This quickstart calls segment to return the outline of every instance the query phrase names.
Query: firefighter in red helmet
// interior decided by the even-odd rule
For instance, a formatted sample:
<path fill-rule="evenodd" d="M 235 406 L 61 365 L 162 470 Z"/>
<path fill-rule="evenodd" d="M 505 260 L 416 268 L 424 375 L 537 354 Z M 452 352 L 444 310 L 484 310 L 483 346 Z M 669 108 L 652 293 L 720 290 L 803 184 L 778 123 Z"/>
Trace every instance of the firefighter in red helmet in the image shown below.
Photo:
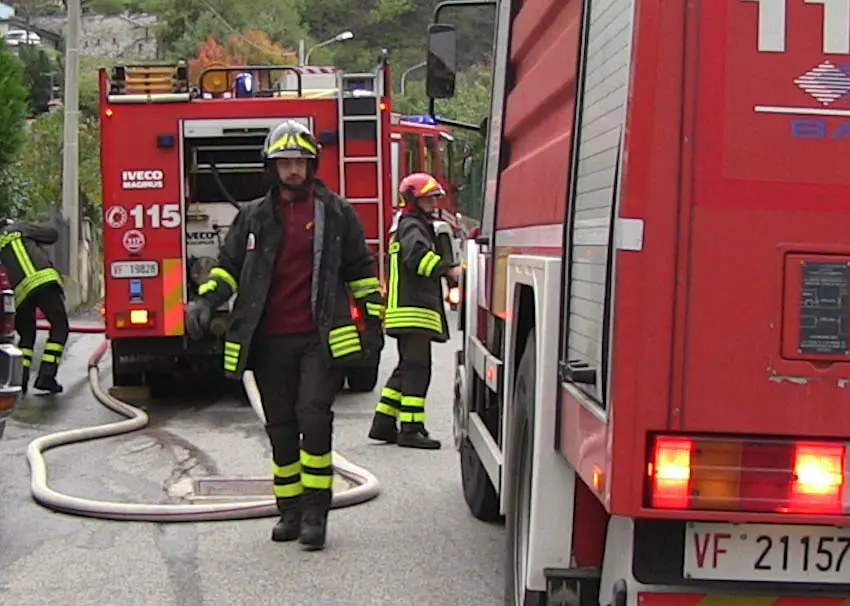
<path fill-rule="evenodd" d="M 439 254 L 438 240 L 431 222 L 439 198 L 446 193 L 434 177 L 425 173 L 413 173 L 402 180 L 399 186 L 401 213 L 389 246 L 390 267 L 386 306 L 385 329 L 388 335 L 397 339 L 399 362 L 382 390 L 369 434 L 369 438 L 410 448 L 439 449 L 442 444 L 430 436 L 425 427 L 425 400 L 431 377 L 431 343 L 448 341 L 449 334 L 442 293 L 441 277 L 458 283 L 463 269 Z"/>

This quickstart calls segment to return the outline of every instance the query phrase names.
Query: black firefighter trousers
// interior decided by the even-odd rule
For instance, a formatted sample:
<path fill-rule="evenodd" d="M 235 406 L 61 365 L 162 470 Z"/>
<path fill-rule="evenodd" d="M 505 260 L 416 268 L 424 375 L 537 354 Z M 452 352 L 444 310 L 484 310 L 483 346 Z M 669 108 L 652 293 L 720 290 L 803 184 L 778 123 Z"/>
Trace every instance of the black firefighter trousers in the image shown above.
<path fill-rule="evenodd" d="M 389 416 L 400 421 L 402 431 L 411 430 L 424 426 L 425 414 L 425 401 L 431 378 L 432 356 L 430 336 L 421 334 L 404 334 L 397 337 L 397 344 L 399 360 L 397 365 L 381 392 L 381 396 L 376 409 L 377 414 Z"/>
<path fill-rule="evenodd" d="M 36 339 L 36 309 L 41 309 L 50 326 L 50 332 L 44 348 L 39 369 L 39 377 L 45 379 L 55 378 L 69 333 L 69 324 L 62 287 L 56 283 L 49 283 L 35 290 L 17 307 L 15 319 L 15 328 L 20 337 L 19 348 L 22 352 L 25 376 L 28 376 L 32 364 L 33 350 Z"/>
<path fill-rule="evenodd" d="M 273 336 L 258 336 L 251 349 L 251 364 L 262 400 L 266 423 L 265 427 L 271 443 L 273 454 L 274 493 L 281 513 L 293 509 L 312 510 L 326 513 L 331 504 L 333 476 L 332 459 L 333 405 L 343 371 L 329 366 L 325 354 L 325 347 L 317 331 L 305 334 Z"/>

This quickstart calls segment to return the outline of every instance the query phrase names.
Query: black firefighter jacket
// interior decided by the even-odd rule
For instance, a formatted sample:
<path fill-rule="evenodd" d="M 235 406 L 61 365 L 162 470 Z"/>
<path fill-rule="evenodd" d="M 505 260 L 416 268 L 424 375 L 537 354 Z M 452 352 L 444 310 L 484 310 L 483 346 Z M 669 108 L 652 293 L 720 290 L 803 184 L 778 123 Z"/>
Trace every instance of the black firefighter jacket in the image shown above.
<path fill-rule="evenodd" d="M 327 353 L 329 365 L 356 366 L 376 362 L 384 343 L 381 321 L 384 313 L 384 306 L 374 258 L 368 248 L 360 221 L 351 205 L 317 180 L 315 187 L 315 244 L 311 300 L 314 318 L 321 337 L 328 344 Z M 275 191 L 264 197 L 242 205 L 227 234 L 219 255 L 218 264 L 210 272 L 210 279 L 199 288 L 199 292 L 214 308 L 226 302 L 233 293 L 238 293 L 230 317 L 224 352 L 224 371 L 229 378 L 240 378 L 248 363 L 250 345 L 261 318 L 274 270 L 275 259 L 283 232 L 283 221 L 274 199 Z M 356 301 L 365 330 L 360 331 L 353 317 L 350 296 Z"/>
<path fill-rule="evenodd" d="M 443 299 L 442 286 L 440 279 L 453 264 L 438 253 L 438 240 L 430 221 L 426 215 L 417 208 L 409 208 L 399 216 L 397 228 L 389 245 L 390 265 L 385 326 L 387 334 L 394 337 L 406 334 L 422 334 L 430 336 L 434 341 L 445 342 L 450 337 Z"/>
<path fill-rule="evenodd" d="M 58 233 L 55 228 L 28 222 L 12 222 L 0 230 L 0 260 L 7 273 L 9 280 L 13 287 L 15 304 L 17 308 L 39 288 L 50 283 L 62 284 L 61 274 L 54 268 L 46 252 L 42 247 L 54 244 L 58 239 Z"/>

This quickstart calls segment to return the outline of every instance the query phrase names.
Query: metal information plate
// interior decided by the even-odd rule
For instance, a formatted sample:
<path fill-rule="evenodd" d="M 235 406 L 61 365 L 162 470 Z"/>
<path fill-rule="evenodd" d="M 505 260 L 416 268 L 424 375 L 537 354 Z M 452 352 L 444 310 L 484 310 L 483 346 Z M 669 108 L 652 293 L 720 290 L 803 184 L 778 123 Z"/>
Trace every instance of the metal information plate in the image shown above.
<path fill-rule="evenodd" d="M 806 261 L 802 264 L 800 294 L 800 320 L 798 352 L 809 354 L 850 354 L 848 343 L 848 330 L 850 330 L 850 310 L 848 306 L 848 290 L 850 290 L 850 268 L 846 262 L 830 262 Z"/>
<path fill-rule="evenodd" d="M 111 263 L 110 268 L 110 274 L 112 278 L 117 279 L 142 278 L 156 277 L 158 274 L 159 266 L 157 261 L 150 260 L 148 261 L 116 261 Z"/>

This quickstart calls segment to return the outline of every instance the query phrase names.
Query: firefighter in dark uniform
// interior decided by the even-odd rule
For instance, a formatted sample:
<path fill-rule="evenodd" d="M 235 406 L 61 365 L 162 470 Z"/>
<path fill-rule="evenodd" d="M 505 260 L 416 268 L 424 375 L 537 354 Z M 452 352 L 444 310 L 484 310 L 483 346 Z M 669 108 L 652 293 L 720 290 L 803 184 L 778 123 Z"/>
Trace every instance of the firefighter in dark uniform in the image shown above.
<path fill-rule="evenodd" d="M 439 254 L 438 240 L 431 223 L 438 198 L 446 194 L 434 177 L 425 173 L 412 173 L 399 184 L 402 210 L 389 246 L 390 267 L 385 322 L 386 333 L 397 339 L 399 362 L 382 391 L 369 434 L 370 438 L 411 448 L 440 449 L 441 443 L 430 436 L 424 425 L 425 401 L 431 377 L 431 343 L 448 341 L 449 335 L 442 294 L 441 277 L 457 284 L 462 274 L 462 268 Z M 400 420 L 400 431 L 395 423 Z"/>
<path fill-rule="evenodd" d="M 209 324 L 212 311 L 236 294 L 224 347 L 224 371 L 229 378 L 240 378 L 245 369 L 253 370 L 261 396 L 273 455 L 274 491 L 281 516 L 272 533 L 272 541 L 299 540 L 306 549 L 324 548 L 327 518 L 332 496 L 332 406 L 346 365 L 359 365 L 381 352 L 384 340 L 381 324 L 384 308 L 375 259 L 368 248 L 360 221 L 351 205 L 315 178 L 321 147 L 309 129 L 294 121 L 285 121 L 270 131 L 263 152 L 270 189 L 265 197 L 242 205 L 226 236 L 217 265 L 187 308 L 187 330 L 192 338 L 201 339 Z M 351 302 L 357 302 L 362 323 L 355 321 Z"/>
<path fill-rule="evenodd" d="M 59 238 L 56 228 L 27 222 L 19 222 L 3 219 L 0 223 L 0 261 L 5 269 L 13 289 L 16 308 L 15 327 L 20 337 L 19 347 L 23 354 L 23 393 L 27 392 L 36 336 L 36 310 L 41 309 L 50 325 L 50 332 L 44 347 L 37 377 L 34 384 L 36 390 L 56 394 L 63 390 L 56 377 L 69 332 L 69 326 L 61 275 L 53 266 L 43 246 L 53 245 Z"/>

